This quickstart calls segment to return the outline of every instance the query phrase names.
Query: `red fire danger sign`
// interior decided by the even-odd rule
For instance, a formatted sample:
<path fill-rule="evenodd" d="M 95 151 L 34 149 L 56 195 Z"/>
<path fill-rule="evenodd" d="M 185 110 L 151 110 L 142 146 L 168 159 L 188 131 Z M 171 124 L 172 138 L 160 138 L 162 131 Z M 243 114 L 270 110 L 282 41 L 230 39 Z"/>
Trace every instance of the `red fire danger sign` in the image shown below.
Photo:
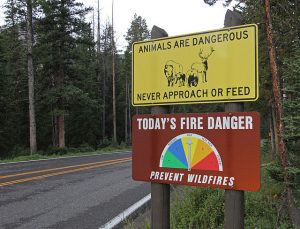
<path fill-rule="evenodd" d="M 258 112 L 223 112 L 221 113 L 186 114 L 137 115 L 133 117 L 132 126 L 132 147 L 133 154 L 132 175 L 134 180 L 163 183 L 239 190 L 258 191 L 260 187 L 260 120 Z"/>

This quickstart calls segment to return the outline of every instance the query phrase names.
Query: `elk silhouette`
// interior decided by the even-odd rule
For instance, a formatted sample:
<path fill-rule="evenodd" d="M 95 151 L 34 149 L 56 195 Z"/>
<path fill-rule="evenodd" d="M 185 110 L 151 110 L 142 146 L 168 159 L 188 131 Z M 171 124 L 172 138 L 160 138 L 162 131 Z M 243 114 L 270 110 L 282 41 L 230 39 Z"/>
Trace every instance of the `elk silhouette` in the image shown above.
<path fill-rule="evenodd" d="M 210 50 L 206 52 L 201 48 L 199 51 L 198 56 L 200 57 L 201 61 L 202 62 L 196 62 L 191 65 L 191 69 L 189 69 L 187 73 L 188 77 L 188 86 L 197 86 L 199 79 L 199 75 L 203 76 L 202 77 L 202 83 L 206 83 L 207 81 L 208 62 L 208 59 L 212 54 L 215 50 L 214 51 L 213 47 L 210 47 Z"/>

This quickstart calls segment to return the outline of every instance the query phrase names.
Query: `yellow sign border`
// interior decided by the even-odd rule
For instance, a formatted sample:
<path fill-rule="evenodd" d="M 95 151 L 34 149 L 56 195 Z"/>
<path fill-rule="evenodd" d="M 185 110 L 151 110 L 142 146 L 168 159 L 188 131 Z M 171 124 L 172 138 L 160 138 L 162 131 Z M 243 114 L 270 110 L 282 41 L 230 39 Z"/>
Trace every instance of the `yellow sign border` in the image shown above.
<path fill-rule="evenodd" d="M 257 24 L 247 24 L 238 26 L 228 27 L 216 30 L 211 30 L 197 33 L 193 33 L 175 36 L 167 37 L 160 38 L 137 42 L 132 43 L 132 91 L 131 98 L 132 106 L 146 106 L 175 105 L 198 104 L 205 103 L 203 104 L 212 103 L 217 103 L 240 102 L 251 102 L 256 101 L 259 97 L 259 85 L 258 62 L 258 28 Z M 254 58 L 255 56 L 254 64 L 255 62 L 255 87 L 254 85 L 255 90 L 254 92 L 255 96 L 251 98 L 221 99 L 206 100 L 202 101 L 203 100 L 197 101 L 192 101 L 184 100 L 186 101 L 162 102 L 150 102 L 134 103 L 135 100 L 134 95 L 134 62 L 135 64 L 134 57 L 134 45 L 139 44 L 148 43 L 156 41 L 163 41 L 172 39 L 177 38 L 182 38 L 190 36 L 201 35 L 212 33 L 244 28 L 248 28 L 253 26 L 255 36 L 254 40 L 255 46 L 254 44 L 255 53 Z"/>

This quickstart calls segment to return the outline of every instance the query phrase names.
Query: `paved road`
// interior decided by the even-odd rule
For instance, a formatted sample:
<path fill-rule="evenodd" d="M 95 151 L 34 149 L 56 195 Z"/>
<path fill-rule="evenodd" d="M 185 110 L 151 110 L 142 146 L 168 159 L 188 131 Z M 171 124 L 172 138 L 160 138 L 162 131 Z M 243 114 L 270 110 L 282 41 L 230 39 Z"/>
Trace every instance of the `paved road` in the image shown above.
<path fill-rule="evenodd" d="M 150 193 L 150 185 L 140 182 L 136 182 L 131 179 L 131 153 L 115 153 L 113 154 L 107 154 L 83 157 L 79 157 L 23 163 L 9 164 L 0 164 L 0 228 L 8 229 L 13 228 L 35 229 L 36 228 L 50 228 L 57 229 L 64 228 L 71 229 L 98 228 L 116 216 L 134 203 Z"/>

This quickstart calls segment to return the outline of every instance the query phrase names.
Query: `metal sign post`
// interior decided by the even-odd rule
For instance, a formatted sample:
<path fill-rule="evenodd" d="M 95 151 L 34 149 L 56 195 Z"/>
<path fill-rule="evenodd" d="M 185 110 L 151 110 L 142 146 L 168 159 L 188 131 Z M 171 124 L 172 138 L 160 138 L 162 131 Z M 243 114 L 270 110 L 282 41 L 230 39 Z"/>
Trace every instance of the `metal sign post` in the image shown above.
<path fill-rule="evenodd" d="M 154 229 L 166 229 L 170 228 L 170 185 L 168 184 L 163 184 L 155 183 L 151 182 L 151 228 Z M 168 35 L 166 31 L 156 26 L 153 26 L 151 33 L 151 37 L 152 39 L 164 37 L 167 37 Z M 151 108 L 151 114 L 161 114 L 168 113 L 168 107 L 155 106 Z"/>

